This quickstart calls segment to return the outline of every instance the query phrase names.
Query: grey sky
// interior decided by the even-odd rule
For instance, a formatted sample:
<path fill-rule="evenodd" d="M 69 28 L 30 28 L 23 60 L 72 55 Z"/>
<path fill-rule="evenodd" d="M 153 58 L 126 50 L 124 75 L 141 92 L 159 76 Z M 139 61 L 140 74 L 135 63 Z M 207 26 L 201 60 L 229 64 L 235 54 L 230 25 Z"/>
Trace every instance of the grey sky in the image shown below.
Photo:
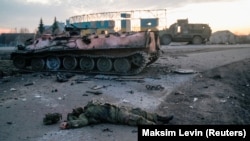
<path fill-rule="evenodd" d="M 21 27 L 29 28 L 31 33 L 37 27 L 41 18 L 43 19 L 44 23 L 48 25 L 53 23 L 54 17 L 57 17 L 57 20 L 60 21 L 65 22 L 67 18 L 77 15 L 89 13 L 106 12 L 116 11 L 146 9 L 159 9 L 164 8 L 172 10 L 191 4 L 203 3 L 222 2 L 232 2 L 238 0 L 0 0 L 0 29 L 7 28 L 23 28 Z"/>

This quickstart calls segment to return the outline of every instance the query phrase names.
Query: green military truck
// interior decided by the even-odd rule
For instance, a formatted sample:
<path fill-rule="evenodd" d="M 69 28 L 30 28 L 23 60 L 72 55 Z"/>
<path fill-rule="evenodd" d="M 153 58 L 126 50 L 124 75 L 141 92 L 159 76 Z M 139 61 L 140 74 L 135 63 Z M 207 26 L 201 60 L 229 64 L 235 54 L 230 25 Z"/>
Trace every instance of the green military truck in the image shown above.
<path fill-rule="evenodd" d="M 162 45 L 167 45 L 171 43 L 172 42 L 189 42 L 190 44 L 194 44 L 198 45 L 199 44 L 205 43 L 210 40 L 209 39 L 211 35 L 211 31 L 212 33 L 210 26 L 207 24 L 192 24 L 188 23 L 188 19 L 178 19 L 176 23 L 172 24 L 168 29 L 161 30 L 159 31 L 160 41 Z"/>

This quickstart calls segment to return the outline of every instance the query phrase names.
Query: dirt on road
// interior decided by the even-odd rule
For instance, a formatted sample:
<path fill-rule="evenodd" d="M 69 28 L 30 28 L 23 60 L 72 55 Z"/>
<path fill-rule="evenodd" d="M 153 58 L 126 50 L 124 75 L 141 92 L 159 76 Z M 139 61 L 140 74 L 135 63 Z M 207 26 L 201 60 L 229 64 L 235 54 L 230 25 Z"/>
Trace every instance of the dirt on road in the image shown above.
<path fill-rule="evenodd" d="M 183 85 L 179 86 L 176 90 L 166 97 L 165 101 L 161 105 L 159 110 L 163 112 L 163 113 L 167 112 L 175 114 L 175 118 L 170 124 L 191 124 L 189 125 L 198 124 L 230 124 L 250 124 L 250 59 L 241 61 L 237 62 L 216 68 L 203 72 L 198 75 Z"/>

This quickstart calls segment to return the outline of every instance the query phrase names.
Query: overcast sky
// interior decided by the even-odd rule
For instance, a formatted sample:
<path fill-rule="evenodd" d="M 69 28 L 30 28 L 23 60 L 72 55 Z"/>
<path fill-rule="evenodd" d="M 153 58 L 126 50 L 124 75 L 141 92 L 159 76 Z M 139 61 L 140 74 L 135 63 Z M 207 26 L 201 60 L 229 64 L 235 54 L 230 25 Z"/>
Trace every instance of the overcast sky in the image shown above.
<path fill-rule="evenodd" d="M 0 31 L 7 31 L 10 29 L 28 28 L 30 32 L 33 32 L 38 26 L 41 17 L 43 20 L 44 24 L 49 25 L 53 23 L 55 16 L 58 21 L 65 22 L 68 18 L 72 16 L 90 13 L 130 10 L 147 9 L 158 9 L 167 8 L 167 25 L 174 23 L 177 19 L 188 18 L 190 23 L 205 23 L 209 24 L 214 32 L 220 30 L 229 30 L 238 34 L 250 34 L 250 20 L 249 16 L 250 10 L 250 0 L 0 0 Z"/>

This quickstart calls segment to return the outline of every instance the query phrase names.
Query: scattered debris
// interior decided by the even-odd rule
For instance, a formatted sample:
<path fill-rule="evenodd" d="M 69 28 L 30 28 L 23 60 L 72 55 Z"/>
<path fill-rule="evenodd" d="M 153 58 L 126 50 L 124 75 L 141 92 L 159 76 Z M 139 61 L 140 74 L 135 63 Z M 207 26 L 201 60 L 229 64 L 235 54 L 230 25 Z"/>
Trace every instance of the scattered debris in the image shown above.
<path fill-rule="evenodd" d="M 68 79 L 76 75 L 72 73 L 67 73 L 63 75 Z"/>
<path fill-rule="evenodd" d="M 147 90 L 163 90 L 165 88 L 160 85 L 146 85 Z"/>
<path fill-rule="evenodd" d="M 91 89 L 95 90 L 100 89 L 105 87 L 106 86 L 102 86 L 98 85 L 100 86 L 96 85 L 91 88 Z"/>
<path fill-rule="evenodd" d="M 55 89 L 50 92 L 54 93 L 52 92 L 59 92 L 57 91 L 59 90 Z"/>
<path fill-rule="evenodd" d="M 177 69 L 173 71 L 174 73 L 183 74 L 193 74 L 198 72 L 191 69 Z"/>
<path fill-rule="evenodd" d="M 67 82 L 68 80 L 69 79 L 64 76 L 66 75 L 58 74 L 56 75 L 57 79 L 56 78 L 57 82 Z"/>
<path fill-rule="evenodd" d="M 81 77 L 74 80 L 76 83 L 83 83 L 85 81 L 90 81 L 90 78 L 88 77 Z"/>
<path fill-rule="evenodd" d="M 41 98 L 41 95 L 35 95 L 35 98 Z"/>
<path fill-rule="evenodd" d="M 184 95 L 184 93 L 180 91 L 177 91 L 173 94 L 178 95 Z"/>
<path fill-rule="evenodd" d="M 168 109 L 168 106 L 164 106 L 163 109 Z"/>
<path fill-rule="evenodd" d="M 164 72 L 166 74 L 168 74 L 172 72 L 173 71 L 169 68 L 165 68 L 161 71 Z"/>
<path fill-rule="evenodd" d="M 114 132 L 108 128 L 106 128 L 101 131 L 105 132 Z"/>
<path fill-rule="evenodd" d="M 10 91 L 16 91 L 16 89 L 15 88 L 11 88 Z"/>
<path fill-rule="evenodd" d="M 114 80 L 119 81 L 131 81 L 142 82 L 140 83 L 145 82 L 144 80 L 144 78 L 136 77 L 120 77 L 122 78 L 117 78 Z"/>
<path fill-rule="evenodd" d="M 89 93 L 97 95 L 104 94 L 100 91 L 86 91 L 86 93 Z"/>
<path fill-rule="evenodd" d="M 50 72 L 46 72 L 46 73 L 41 74 L 44 76 L 52 76 Z"/>
<path fill-rule="evenodd" d="M 132 90 L 126 92 L 129 92 L 127 93 L 134 94 L 134 91 Z"/>
<path fill-rule="evenodd" d="M 193 102 L 195 102 L 199 99 L 195 97 L 193 100 Z"/>
<path fill-rule="evenodd" d="M 9 121 L 5 123 L 9 124 L 8 125 L 14 124 L 13 123 Z"/>
<path fill-rule="evenodd" d="M 215 75 L 211 78 L 216 79 L 222 79 L 222 76 L 218 74 L 219 75 Z"/>
<path fill-rule="evenodd" d="M 22 101 L 27 101 L 27 99 L 26 98 L 22 98 Z"/>
<path fill-rule="evenodd" d="M 34 85 L 34 82 L 32 82 L 24 84 L 24 86 L 27 86 Z"/>
<path fill-rule="evenodd" d="M 127 103 L 129 103 L 129 101 L 125 99 L 123 99 L 122 102 Z"/>
<path fill-rule="evenodd" d="M 109 86 L 112 86 L 110 85 L 106 85 L 108 86 L 103 85 L 104 86 L 96 85 L 91 88 L 91 89 L 95 90 L 108 87 Z"/>
<path fill-rule="evenodd" d="M 224 103 L 228 100 L 223 99 L 220 100 L 221 103 Z"/>

